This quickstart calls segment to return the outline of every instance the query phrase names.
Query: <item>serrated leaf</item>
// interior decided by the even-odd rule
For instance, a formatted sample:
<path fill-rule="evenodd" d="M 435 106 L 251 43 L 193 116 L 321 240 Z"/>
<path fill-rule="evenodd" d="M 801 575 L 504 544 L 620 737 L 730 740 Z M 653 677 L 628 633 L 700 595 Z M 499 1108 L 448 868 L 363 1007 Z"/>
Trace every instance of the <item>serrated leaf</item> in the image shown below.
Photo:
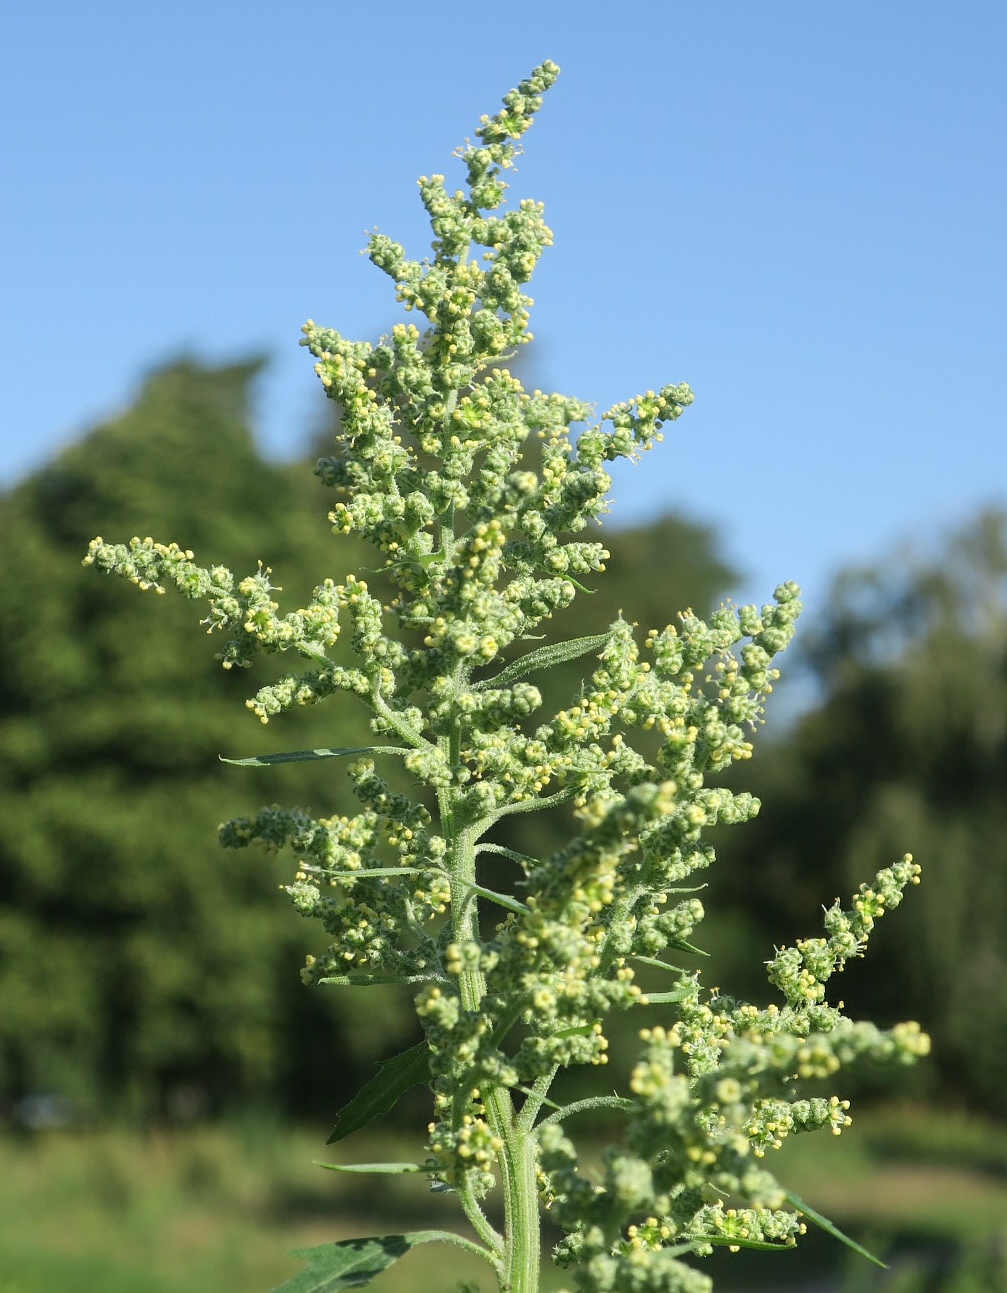
<path fill-rule="evenodd" d="M 476 687 L 499 687 L 506 686 L 534 670 L 547 668 L 569 661 L 594 650 L 598 650 L 607 644 L 611 636 L 611 631 L 602 634 L 570 640 L 566 642 L 542 647 L 514 662 L 496 676 L 476 683 Z"/>
<path fill-rule="evenodd" d="M 442 1238 L 442 1231 L 422 1231 L 381 1237 L 354 1239 L 293 1251 L 290 1255 L 308 1262 L 308 1268 L 277 1287 L 271 1293 L 335 1293 L 339 1290 L 364 1286 L 416 1245 Z"/>
<path fill-rule="evenodd" d="M 314 1165 L 327 1170 L 342 1172 L 368 1174 L 394 1174 L 417 1173 L 427 1170 L 423 1166 L 413 1163 L 397 1163 L 393 1162 L 379 1163 L 349 1164 L 336 1164 L 314 1161 Z"/>
<path fill-rule="evenodd" d="M 322 748 L 279 753 L 242 759 L 233 759 L 218 756 L 221 762 L 234 766 L 248 767 L 271 766 L 287 763 L 374 754 L 406 754 L 410 752 L 407 747 L 379 746 L 362 747 Z"/>
<path fill-rule="evenodd" d="M 787 1202 L 798 1212 L 834 1238 L 873 1263 L 883 1269 L 888 1269 L 887 1265 L 871 1253 L 865 1248 L 838 1229 L 832 1222 L 805 1203 L 789 1190 L 784 1190 L 784 1196 Z"/>
<path fill-rule="evenodd" d="M 429 1049 L 425 1041 L 377 1065 L 378 1072 L 338 1114 L 335 1126 L 326 1143 L 333 1144 L 367 1125 L 375 1118 L 389 1111 L 404 1092 L 415 1085 L 428 1083 L 430 1076 Z"/>

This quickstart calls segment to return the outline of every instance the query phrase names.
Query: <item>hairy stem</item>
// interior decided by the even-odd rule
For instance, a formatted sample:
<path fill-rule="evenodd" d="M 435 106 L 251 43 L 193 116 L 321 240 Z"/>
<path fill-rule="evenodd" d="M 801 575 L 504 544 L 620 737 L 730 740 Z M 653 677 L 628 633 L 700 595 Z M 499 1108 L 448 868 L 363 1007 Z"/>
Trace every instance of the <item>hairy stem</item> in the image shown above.
<path fill-rule="evenodd" d="M 516 1122 L 510 1092 L 502 1086 L 490 1083 L 481 1093 L 489 1127 L 502 1143 L 498 1156 L 505 1211 L 501 1287 L 509 1293 L 538 1293 L 540 1260 L 540 1223 L 535 1172 L 535 1145 L 530 1131 Z M 453 934 L 457 942 L 478 942 L 478 905 L 475 891 L 475 843 L 472 829 L 455 831 L 450 792 L 441 793 L 442 824 L 449 847 L 448 859 L 451 878 Z M 463 1009 L 478 1012 L 487 988 L 481 969 L 464 967 L 459 976 L 459 988 Z"/>

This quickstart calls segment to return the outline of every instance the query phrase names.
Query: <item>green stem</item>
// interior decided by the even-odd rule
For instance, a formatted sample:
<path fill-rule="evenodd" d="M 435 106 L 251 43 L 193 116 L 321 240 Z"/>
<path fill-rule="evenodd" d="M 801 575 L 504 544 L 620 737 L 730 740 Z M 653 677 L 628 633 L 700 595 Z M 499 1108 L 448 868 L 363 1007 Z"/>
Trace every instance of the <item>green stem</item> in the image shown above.
<path fill-rule="evenodd" d="M 563 1122 L 566 1118 L 581 1111 L 600 1108 L 609 1108 L 627 1111 L 632 1108 L 632 1101 L 627 1098 L 615 1096 L 592 1097 L 577 1101 L 559 1109 L 541 1120 L 536 1129 L 551 1123 Z"/>
<path fill-rule="evenodd" d="M 458 1190 L 458 1196 L 467 1218 L 475 1231 L 497 1258 L 502 1258 L 504 1250 L 504 1243 L 502 1238 L 486 1217 L 479 1203 L 468 1189 L 462 1188 Z"/>
<path fill-rule="evenodd" d="M 532 1134 L 516 1123 L 510 1092 L 502 1086 L 491 1084 L 482 1089 L 481 1095 L 490 1128 L 502 1143 L 498 1156 L 505 1209 L 501 1286 L 508 1293 L 538 1293 L 540 1260 L 540 1221 L 535 1172 L 535 1146 Z M 453 934 L 457 942 L 478 942 L 478 904 L 475 892 L 475 835 L 472 827 L 455 832 L 451 791 L 446 789 L 439 794 L 442 824 L 449 845 L 448 862 L 451 881 Z M 462 1007 L 468 1011 L 479 1011 L 486 991 L 485 976 L 479 968 L 464 968 L 458 976 Z"/>
<path fill-rule="evenodd" d="M 522 1132 L 530 1133 L 535 1125 L 535 1121 L 543 1104 L 552 1102 L 547 1100 L 548 1091 L 559 1067 L 555 1064 L 549 1072 L 540 1076 L 535 1082 L 518 1117 L 518 1125 Z"/>

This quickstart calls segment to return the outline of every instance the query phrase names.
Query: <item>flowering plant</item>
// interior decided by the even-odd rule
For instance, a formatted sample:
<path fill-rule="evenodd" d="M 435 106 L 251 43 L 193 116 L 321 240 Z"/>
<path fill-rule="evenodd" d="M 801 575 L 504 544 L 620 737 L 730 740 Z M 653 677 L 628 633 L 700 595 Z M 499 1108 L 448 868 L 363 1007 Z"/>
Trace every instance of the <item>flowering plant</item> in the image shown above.
<path fill-rule="evenodd" d="M 298 911 L 321 922 L 329 943 L 301 971 L 308 985 L 411 984 L 424 1040 L 388 1062 L 339 1116 L 332 1142 L 367 1124 L 415 1083 L 428 1084 L 434 1100 L 426 1156 L 411 1164 L 338 1164 L 338 1170 L 426 1173 L 435 1189 L 454 1193 L 471 1226 L 471 1238 L 438 1230 L 323 1245 L 303 1253 L 309 1268 L 283 1286 L 290 1293 L 356 1287 L 418 1242 L 443 1239 L 480 1254 L 511 1293 L 539 1287 L 541 1209 L 565 1232 L 555 1255 L 577 1289 L 701 1293 L 711 1280 L 692 1260 L 719 1246 L 786 1249 L 812 1220 L 834 1229 L 775 1180 L 764 1159 L 790 1133 L 847 1125 L 846 1100 L 802 1094 L 801 1086 L 861 1057 L 907 1062 L 928 1048 L 916 1024 L 885 1030 L 849 1020 L 825 998 L 828 979 L 863 950 L 874 923 L 918 877 L 908 856 L 825 913 L 825 933 L 776 952 L 768 971 L 781 1002 L 761 1007 L 702 990 L 698 974 L 663 958 L 696 955 L 692 933 L 703 916 L 694 876 L 713 862 L 708 828 L 753 817 L 759 802 L 709 779 L 744 758 L 800 607 L 796 586 L 781 584 L 771 605 L 720 608 L 706 623 L 690 612 L 642 637 L 621 618 L 594 636 L 529 648 L 542 624 L 567 607 L 608 556 L 601 543 L 577 537 L 606 510 L 610 461 L 638 457 L 693 400 L 687 385 L 667 385 L 613 406 L 597 422 L 581 400 L 524 389 L 502 364 L 508 351 L 529 340 L 527 283 L 550 236 L 540 205 L 528 200 L 499 215 L 517 146 L 559 70 L 545 61 L 459 151 L 468 184 L 452 194 L 439 174 L 418 181 L 434 235 L 432 258 L 416 261 L 380 232 L 369 238 L 369 259 L 394 280 L 398 301 L 427 320 L 424 329 L 400 323 L 375 347 L 307 322 L 302 342 L 341 418 L 336 454 L 320 461 L 316 472 L 339 496 L 329 517 L 337 534 L 359 533 L 378 551 L 382 597 L 355 575 L 321 581 L 307 607 L 280 615 L 266 567 L 237 582 L 223 566 L 202 567 L 176 543 L 92 541 L 86 561 L 160 593 L 167 584 L 209 605 L 205 626 L 224 635 L 223 668 L 248 667 L 257 651 L 298 653 L 309 666 L 260 689 L 247 703 L 264 723 L 285 710 L 347 692 L 370 709 L 375 746 L 293 752 L 236 761 L 248 765 L 344 758 L 361 811 L 350 819 L 273 807 L 220 828 L 224 846 L 291 850 L 297 865 L 287 891 Z M 625 1094 L 601 1094 L 560 1107 L 549 1096 L 554 1077 L 569 1066 L 605 1064 L 609 1012 L 661 1006 L 663 1023 L 642 1028 L 643 1051 Z M 568 843 L 550 858 L 518 854 L 494 837 L 506 817 L 565 805 L 577 819 Z M 582 1172 L 568 1130 L 583 1114 L 604 1109 L 624 1115 L 624 1138 L 605 1150 L 596 1180 Z M 578 697 L 540 722 L 540 674 L 581 656 L 596 660 Z M 482 884 L 479 862 L 486 854 L 509 860 L 518 879 L 509 893 Z M 397 793 L 378 771 L 379 761 L 400 760 L 416 793 Z M 645 994 L 635 981 L 639 965 L 661 972 L 667 986 Z M 331 651 L 347 621 L 354 661 L 337 663 Z M 503 1197 L 499 1216 L 482 1203 L 495 1190 Z"/>

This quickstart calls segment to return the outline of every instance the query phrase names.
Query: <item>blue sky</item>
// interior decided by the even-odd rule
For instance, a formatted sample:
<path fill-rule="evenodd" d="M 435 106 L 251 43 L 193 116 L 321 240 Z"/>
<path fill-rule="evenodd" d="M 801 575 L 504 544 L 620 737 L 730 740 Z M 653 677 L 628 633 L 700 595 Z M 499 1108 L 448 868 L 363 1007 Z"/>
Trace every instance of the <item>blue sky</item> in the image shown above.
<path fill-rule="evenodd" d="M 261 443 L 276 458 L 296 454 L 318 415 L 320 393 L 297 335 L 306 316 L 358 338 L 375 338 L 399 316 L 387 280 L 356 253 L 375 224 L 422 255 L 429 241 L 414 183 L 421 172 L 459 173 L 450 152 L 537 61 L 549 56 L 564 69 L 528 139 L 511 195 L 541 198 L 556 238 L 534 282 L 535 381 L 605 405 L 670 380 L 689 380 L 697 399 L 655 454 L 617 477 L 615 520 L 629 523 L 671 507 L 717 526 L 726 556 L 742 573 L 739 595 L 762 601 L 779 579 L 796 578 L 820 607 L 835 569 L 880 556 L 903 539 L 925 546 L 988 503 L 1007 503 L 1004 415 L 1007 159 L 1007 6 L 973 0 L 824 4 L 737 0 L 554 4 L 380 3 L 318 6 L 222 2 L 54 3 L 8 6 L 0 31 L 6 194 L 0 207 L 0 350 L 4 398 L 0 424 L 0 484 L 8 485 L 133 397 L 146 372 L 184 352 L 216 361 L 264 351 L 272 360 L 258 392 Z"/>

